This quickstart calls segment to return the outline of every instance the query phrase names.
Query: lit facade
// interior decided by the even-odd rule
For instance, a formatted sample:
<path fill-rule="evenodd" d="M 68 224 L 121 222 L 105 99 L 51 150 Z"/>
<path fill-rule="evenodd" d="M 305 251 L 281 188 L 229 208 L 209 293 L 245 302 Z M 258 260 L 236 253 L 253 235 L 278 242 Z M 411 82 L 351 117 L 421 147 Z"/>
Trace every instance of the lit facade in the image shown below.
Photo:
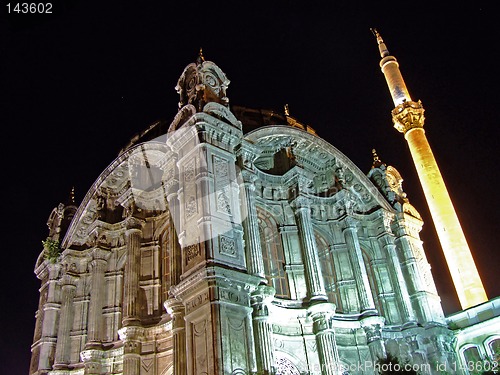
<path fill-rule="evenodd" d="M 229 80 L 216 65 L 201 58 L 186 67 L 178 82 L 179 112 L 161 137 L 151 139 L 152 127 L 134 140 L 99 176 L 78 207 L 72 202 L 57 206 L 49 217 L 49 239 L 34 268 L 41 282 L 39 308 L 37 312 L 30 374 L 121 374 L 126 375 L 207 374 L 373 374 L 376 361 L 389 353 L 431 374 L 438 373 L 437 363 L 448 369 L 458 366 L 453 330 L 448 327 L 419 235 L 423 221 L 402 190 L 402 178 L 396 169 L 381 162 L 376 155 L 370 172 L 366 175 L 341 152 L 289 115 L 229 106 L 226 91 Z M 497 345 L 495 335 L 485 337 L 489 346 Z M 51 251 L 51 244 L 60 244 L 61 252 Z"/>

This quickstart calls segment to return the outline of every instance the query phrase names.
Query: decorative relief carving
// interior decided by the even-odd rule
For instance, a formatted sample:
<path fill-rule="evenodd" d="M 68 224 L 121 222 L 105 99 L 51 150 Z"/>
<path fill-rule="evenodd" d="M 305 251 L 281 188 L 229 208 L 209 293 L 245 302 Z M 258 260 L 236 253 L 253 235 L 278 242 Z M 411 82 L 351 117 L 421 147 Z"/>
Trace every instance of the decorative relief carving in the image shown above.
<path fill-rule="evenodd" d="M 192 182 L 194 181 L 196 165 L 196 161 L 194 158 L 193 160 L 187 163 L 184 167 L 184 181 L 187 182 Z"/>
<path fill-rule="evenodd" d="M 238 332 L 239 331 L 243 331 L 245 327 L 244 323 L 245 323 L 244 319 L 242 318 L 237 319 L 234 317 L 232 317 L 228 316 L 227 319 L 229 327 L 233 330 Z"/>
<path fill-rule="evenodd" d="M 220 213 L 221 212 L 228 214 L 231 214 L 231 209 L 230 202 L 229 198 L 227 194 L 227 190 L 229 190 L 229 189 L 228 185 L 221 190 L 217 193 L 217 209 Z"/>
<path fill-rule="evenodd" d="M 315 352 L 317 352 L 317 345 L 316 341 L 311 340 L 307 341 L 307 343 L 308 346 L 310 351 Z"/>
<path fill-rule="evenodd" d="M 283 341 L 277 338 L 274 339 L 274 345 L 272 345 L 276 348 L 284 348 L 284 344 Z"/>
<path fill-rule="evenodd" d="M 214 155 L 213 157 L 214 171 L 215 175 L 217 179 L 227 179 L 229 174 L 228 164 L 226 160 Z"/>
<path fill-rule="evenodd" d="M 275 374 L 278 375 L 299 375 L 301 374 L 299 370 L 297 368 L 291 361 L 284 357 L 277 357 L 275 363 L 276 370 Z"/>
<path fill-rule="evenodd" d="M 198 322 L 192 324 L 193 338 L 192 338 L 194 349 L 193 355 L 195 360 L 195 364 L 194 373 L 199 374 L 207 373 L 208 367 L 207 351 L 208 347 L 207 336 L 207 326 L 209 326 L 208 319 Z"/>
<path fill-rule="evenodd" d="M 234 257 L 236 257 L 237 253 L 237 249 L 235 240 L 232 238 L 225 236 L 221 235 L 219 238 L 220 248 L 220 253 L 226 255 Z"/>
<path fill-rule="evenodd" d="M 143 372 L 149 373 L 152 368 L 154 363 L 153 359 L 149 359 L 151 358 L 147 359 L 143 359 L 142 362 L 142 369 L 145 371 Z"/>
<path fill-rule="evenodd" d="M 392 112 L 394 126 L 397 130 L 403 134 L 412 129 L 417 128 L 423 128 L 425 119 L 424 114 L 424 109 L 420 100 L 418 102 L 406 101 L 396 107 Z"/>
<path fill-rule="evenodd" d="M 185 262 L 187 266 L 193 259 L 194 259 L 201 256 L 202 253 L 199 244 L 193 244 L 184 248 L 185 256 Z"/>
<path fill-rule="evenodd" d="M 218 291 L 220 300 L 233 303 L 237 303 L 245 305 L 245 306 L 248 305 L 248 298 L 246 295 L 240 294 L 234 291 L 229 290 L 220 288 Z"/>
<path fill-rule="evenodd" d="M 186 219 L 188 219 L 195 215 L 198 211 L 198 206 L 197 201 L 195 196 L 190 196 L 186 198 L 185 209 L 185 215 Z"/>
<path fill-rule="evenodd" d="M 188 314 L 195 309 L 209 301 L 209 292 L 207 291 L 202 294 L 198 295 L 190 300 L 186 302 L 186 314 Z"/>
<path fill-rule="evenodd" d="M 381 328 L 379 324 L 375 324 L 377 325 L 372 325 L 364 327 L 365 332 L 368 344 L 369 343 L 371 343 L 377 340 L 381 340 Z"/>

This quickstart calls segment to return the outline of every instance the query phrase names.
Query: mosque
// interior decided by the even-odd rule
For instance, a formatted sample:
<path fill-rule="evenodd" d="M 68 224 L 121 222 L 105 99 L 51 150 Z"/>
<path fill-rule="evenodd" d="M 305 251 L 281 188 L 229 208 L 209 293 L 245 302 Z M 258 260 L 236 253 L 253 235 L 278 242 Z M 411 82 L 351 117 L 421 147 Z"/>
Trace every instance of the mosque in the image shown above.
<path fill-rule="evenodd" d="M 394 125 L 407 141 L 463 310 L 450 316 L 444 315 L 420 236 L 423 220 L 403 189 L 402 177 L 396 168 L 383 162 L 373 149 L 373 166 L 365 174 L 345 155 L 318 135 L 315 130 L 290 115 L 289 110 L 275 111 L 230 106 L 227 94 L 229 79 L 215 63 L 205 60 L 201 52 L 196 62 L 187 65 L 178 80 L 179 110 L 172 122 L 156 122 L 134 137 L 95 181 L 80 204 L 72 198 L 54 208 L 47 222 L 49 233 L 34 269 L 41 283 L 29 375 L 91 375 L 294 374 L 377 374 L 385 358 L 397 357 L 397 366 L 423 374 L 477 374 L 497 370 L 500 357 L 500 299 L 487 296 L 424 131 L 424 110 L 421 101 L 413 101 L 401 75 L 396 57 L 391 56 L 380 34 L 375 30 L 383 70 L 395 107 L 392 113 Z"/>

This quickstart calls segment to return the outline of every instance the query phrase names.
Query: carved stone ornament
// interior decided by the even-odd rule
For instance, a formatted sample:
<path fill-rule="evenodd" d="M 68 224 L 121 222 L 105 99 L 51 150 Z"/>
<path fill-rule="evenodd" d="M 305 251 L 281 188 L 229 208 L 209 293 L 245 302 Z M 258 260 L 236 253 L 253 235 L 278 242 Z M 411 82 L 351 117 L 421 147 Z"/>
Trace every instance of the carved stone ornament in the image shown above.
<path fill-rule="evenodd" d="M 294 375 L 300 375 L 301 373 L 293 363 L 288 359 L 284 357 L 278 357 L 276 360 L 275 367 L 276 365 L 276 370 L 275 374 L 278 375 L 283 375 L 287 374 Z"/>
<path fill-rule="evenodd" d="M 404 134 L 408 131 L 415 128 L 423 128 L 425 119 L 424 114 L 424 109 L 421 102 L 406 101 L 399 105 L 392 111 L 392 115 L 394 126 L 398 131 Z"/>
<path fill-rule="evenodd" d="M 228 106 L 229 99 L 226 96 L 226 90 L 230 82 L 220 68 L 212 62 L 200 60 L 196 63 L 191 63 L 185 68 L 177 84 L 176 89 L 180 96 L 179 109 L 188 104 L 194 105 L 198 112 L 201 112 L 206 103 L 215 102 Z"/>

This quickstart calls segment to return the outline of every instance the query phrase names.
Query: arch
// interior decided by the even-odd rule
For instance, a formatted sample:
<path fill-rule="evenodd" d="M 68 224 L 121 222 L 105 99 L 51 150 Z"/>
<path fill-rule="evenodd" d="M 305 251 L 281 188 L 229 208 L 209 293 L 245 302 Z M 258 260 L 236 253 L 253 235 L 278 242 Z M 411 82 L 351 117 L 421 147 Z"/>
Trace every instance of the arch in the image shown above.
<path fill-rule="evenodd" d="M 491 360 L 499 362 L 500 358 L 500 335 L 494 335 L 489 337 L 484 341 L 484 347 L 486 351 L 487 354 Z"/>
<path fill-rule="evenodd" d="M 483 361 L 484 357 L 483 349 L 479 345 L 473 344 L 466 344 L 460 348 L 459 352 L 462 360 L 464 364 L 464 369 L 467 374 L 478 374 L 482 372 L 469 371 L 469 364 L 471 364 L 471 368 L 475 368 L 475 364 Z"/>
<path fill-rule="evenodd" d="M 274 217 L 266 210 L 257 206 L 257 212 L 262 255 L 264 266 L 264 272 L 269 284 L 275 288 L 276 292 L 275 297 L 279 298 L 290 299 L 290 289 L 288 277 L 286 270 L 287 261 L 277 223 Z"/>

